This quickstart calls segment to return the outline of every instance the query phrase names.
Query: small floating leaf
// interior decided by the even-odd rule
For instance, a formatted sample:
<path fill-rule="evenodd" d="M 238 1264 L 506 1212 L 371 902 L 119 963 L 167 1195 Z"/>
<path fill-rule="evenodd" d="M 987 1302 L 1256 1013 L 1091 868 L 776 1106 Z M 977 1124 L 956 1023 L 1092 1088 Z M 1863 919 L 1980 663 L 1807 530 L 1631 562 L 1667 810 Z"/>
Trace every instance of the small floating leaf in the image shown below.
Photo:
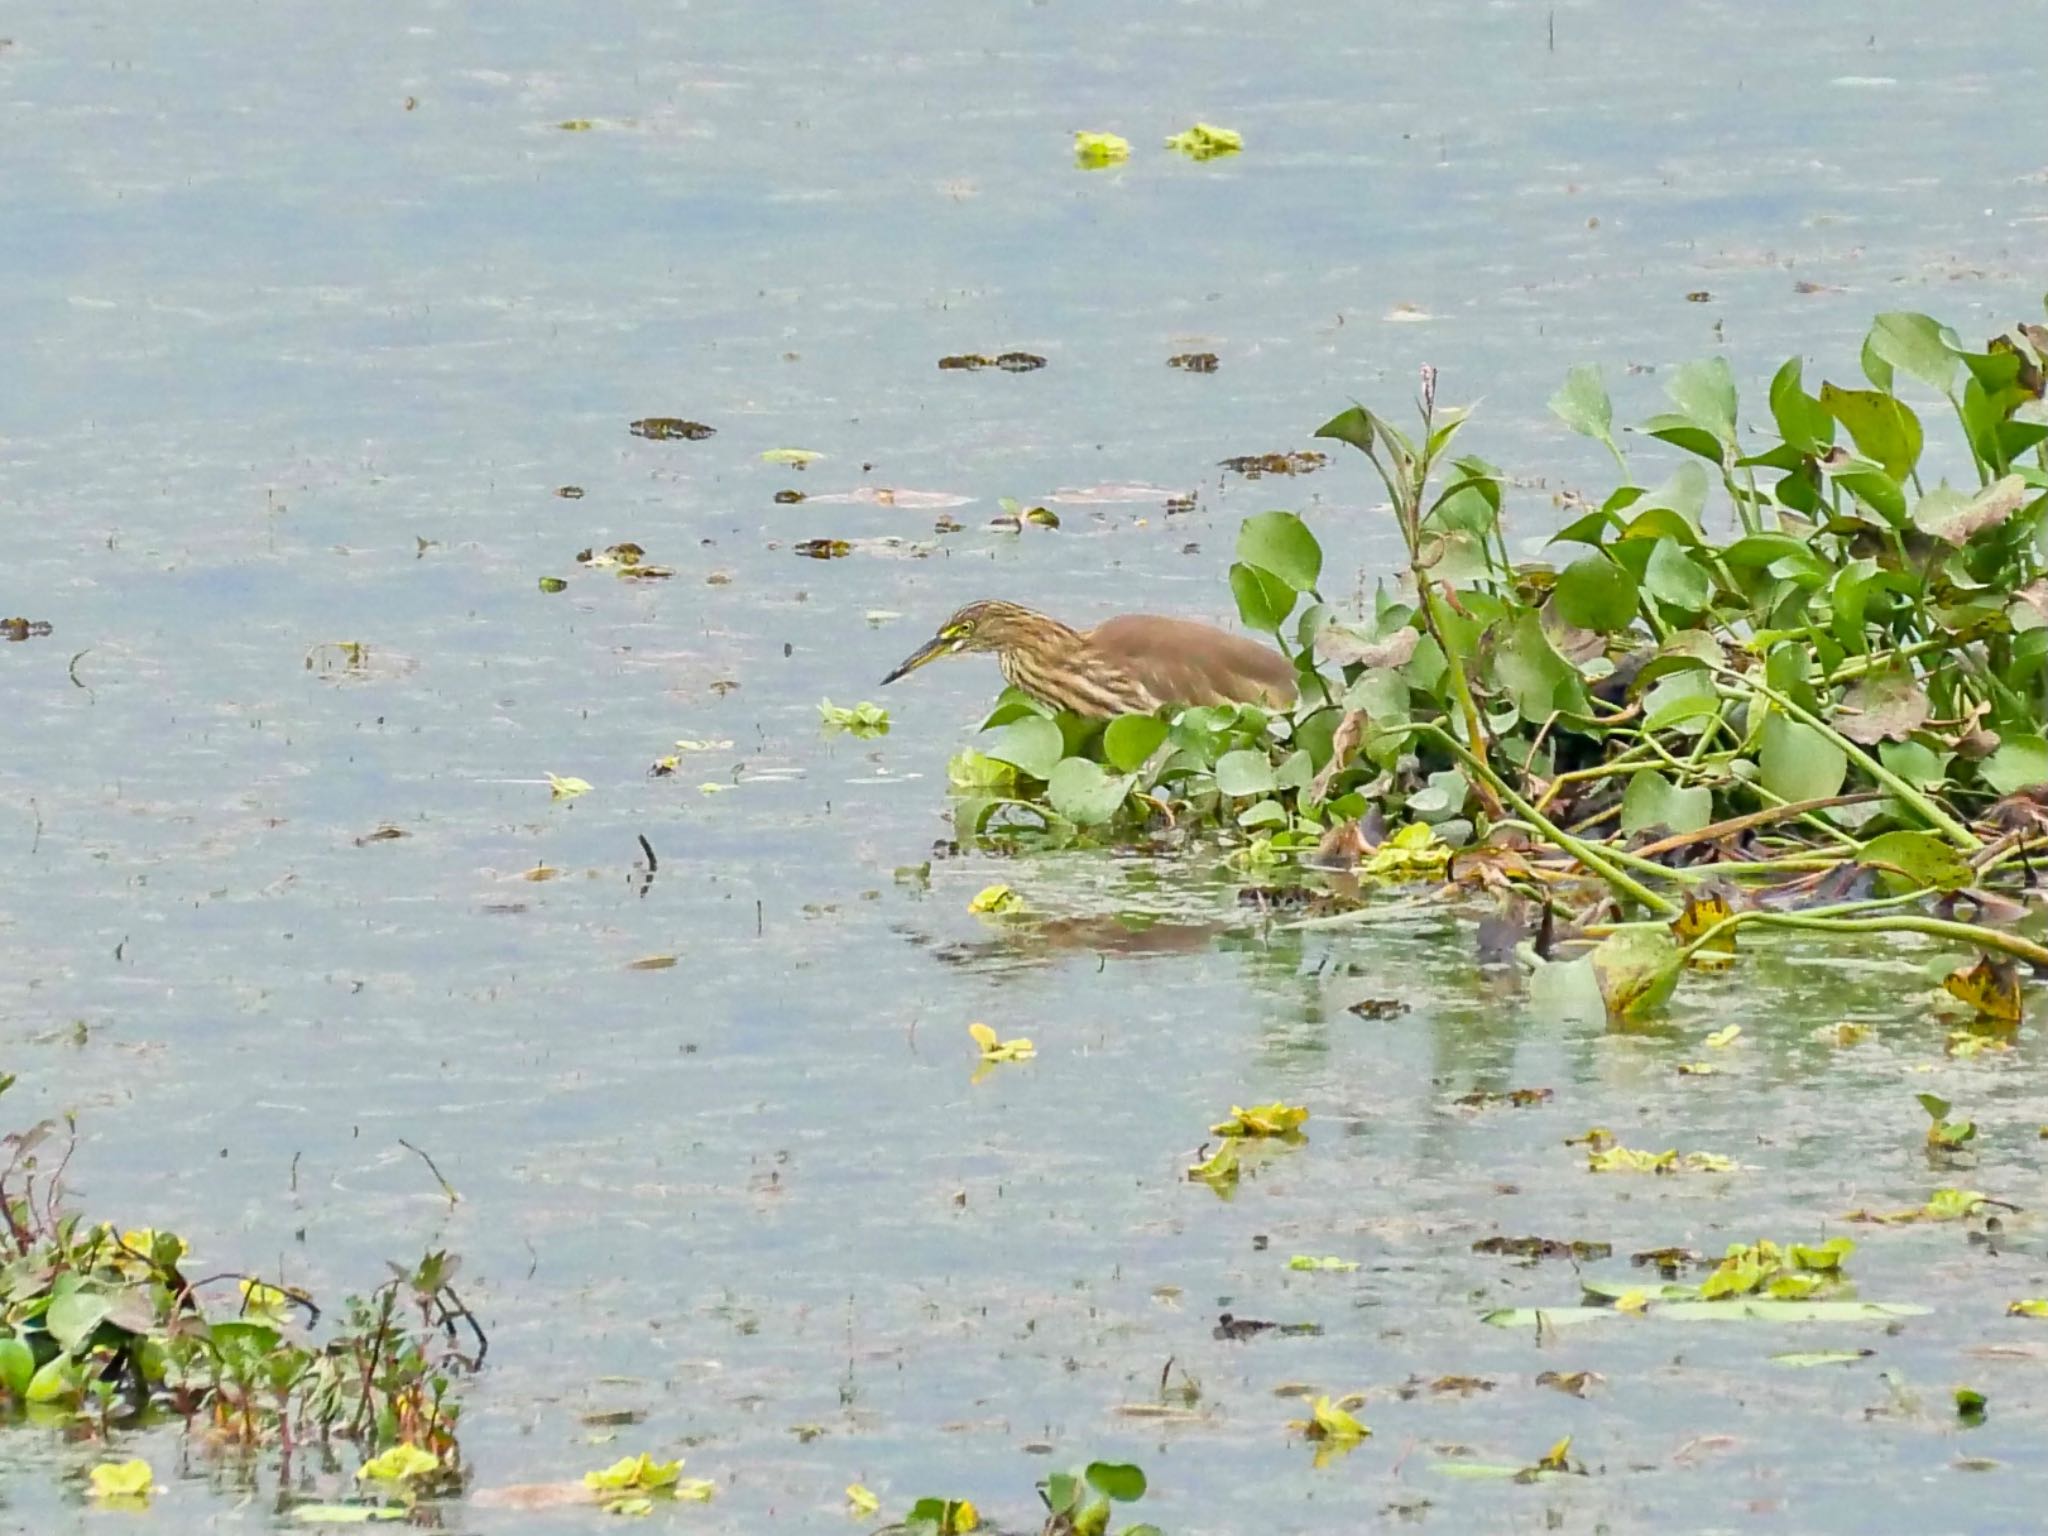
<path fill-rule="evenodd" d="M 90 1494 L 94 1498 L 138 1500 L 147 1496 L 153 1488 L 153 1472 L 149 1463 L 139 1458 L 121 1462 L 102 1462 L 95 1465 L 90 1471 Z"/>
<path fill-rule="evenodd" d="M 992 915 L 1008 914 L 1023 910 L 1024 902 L 1008 885 L 997 884 L 985 887 L 970 900 L 967 910 L 973 914 Z"/>
<path fill-rule="evenodd" d="M 1099 168 L 1127 160 L 1132 150 L 1128 140 L 1113 133 L 1103 132 L 1077 131 L 1075 135 L 1075 152 L 1077 163 L 1084 168 Z"/>
<path fill-rule="evenodd" d="M 539 590 L 545 594 L 554 594 L 566 590 L 568 583 L 562 578 L 550 576 L 542 576 L 538 582 Z"/>
<path fill-rule="evenodd" d="M 1996 961 L 1985 955 L 1975 966 L 1952 973 L 1943 982 L 1944 991 L 1974 1008 L 1980 1016 L 2002 1023 L 2019 1023 L 2023 1009 L 2017 961 Z"/>
<path fill-rule="evenodd" d="M 440 1462 L 432 1453 L 409 1443 L 401 1443 L 365 1462 L 356 1474 L 361 1479 L 398 1483 L 438 1470 Z"/>
<path fill-rule="evenodd" d="M 560 776 L 548 771 L 546 775 L 551 789 L 551 799 L 572 799 L 590 792 L 592 788 L 591 784 L 581 778 Z"/>
<path fill-rule="evenodd" d="M 878 1512 L 880 1507 L 879 1497 L 861 1483 L 849 1484 L 846 1490 L 846 1497 L 850 1511 L 858 1516 L 865 1517 L 871 1516 Z"/>
<path fill-rule="evenodd" d="M 1201 122 L 1197 122 L 1189 128 L 1166 139 L 1166 145 L 1199 161 L 1239 152 L 1243 149 L 1242 135 L 1236 131 Z"/>

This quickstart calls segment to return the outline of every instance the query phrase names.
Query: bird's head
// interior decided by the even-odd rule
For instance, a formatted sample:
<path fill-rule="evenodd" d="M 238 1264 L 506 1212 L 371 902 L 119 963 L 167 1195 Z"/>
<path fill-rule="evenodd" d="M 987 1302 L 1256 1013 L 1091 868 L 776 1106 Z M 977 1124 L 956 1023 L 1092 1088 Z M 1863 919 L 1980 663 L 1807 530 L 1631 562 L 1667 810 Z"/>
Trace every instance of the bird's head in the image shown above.
<path fill-rule="evenodd" d="M 935 636 L 911 654 L 882 680 L 884 685 L 896 681 L 941 656 L 972 652 L 1001 652 L 1020 644 L 1034 629 L 1045 626 L 1049 620 L 1015 604 L 994 600 L 980 600 L 960 608 L 941 626 Z"/>

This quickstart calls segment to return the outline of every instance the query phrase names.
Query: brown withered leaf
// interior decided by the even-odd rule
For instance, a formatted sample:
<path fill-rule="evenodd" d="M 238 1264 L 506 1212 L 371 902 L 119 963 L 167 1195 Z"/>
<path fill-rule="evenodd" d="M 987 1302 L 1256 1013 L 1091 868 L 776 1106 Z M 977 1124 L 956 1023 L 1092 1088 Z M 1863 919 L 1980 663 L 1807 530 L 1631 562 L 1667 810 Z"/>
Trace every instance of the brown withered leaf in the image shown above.
<path fill-rule="evenodd" d="M 1579 1371 L 1564 1373 L 1553 1371 L 1545 1371 L 1536 1376 L 1536 1384 L 1553 1388 L 1581 1398 L 1589 1397 L 1594 1388 L 1605 1384 L 1606 1378 L 1597 1372 Z"/>
<path fill-rule="evenodd" d="M 1562 1259 L 1578 1262 L 1593 1262 L 1612 1257 L 1611 1243 L 1578 1240 L 1565 1241 L 1535 1237 L 1513 1238 L 1497 1236 L 1474 1241 L 1472 1252 L 1533 1260 L 1544 1259 Z"/>
<path fill-rule="evenodd" d="M 1904 669 L 1896 669 L 1868 675 L 1850 687 L 1830 721 L 1841 734 L 1861 745 L 1870 746 L 1884 740 L 1902 741 L 1926 724 L 1932 709 L 1924 688 Z"/>
<path fill-rule="evenodd" d="M 1189 372 L 1207 374 L 1216 372 L 1219 367 L 1219 360 L 1216 354 L 1209 352 L 1197 352 L 1174 355 L 1168 359 L 1168 366 Z"/>
<path fill-rule="evenodd" d="M 1325 625 L 1317 634 L 1314 648 L 1319 658 L 1338 666 L 1360 665 L 1369 669 L 1402 667 L 1412 658 L 1422 635 L 1413 627 L 1403 627 L 1383 639 L 1371 640 L 1345 625 Z"/>
<path fill-rule="evenodd" d="M 1267 475 L 1291 476 L 1313 472 L 1327 465 L 1327 456 L 1319 451 L 1305 450 L 1292 452 L 1234 456 L 1218 462 L 1221 467 L 1246 479 L 1257 479 Z"/>

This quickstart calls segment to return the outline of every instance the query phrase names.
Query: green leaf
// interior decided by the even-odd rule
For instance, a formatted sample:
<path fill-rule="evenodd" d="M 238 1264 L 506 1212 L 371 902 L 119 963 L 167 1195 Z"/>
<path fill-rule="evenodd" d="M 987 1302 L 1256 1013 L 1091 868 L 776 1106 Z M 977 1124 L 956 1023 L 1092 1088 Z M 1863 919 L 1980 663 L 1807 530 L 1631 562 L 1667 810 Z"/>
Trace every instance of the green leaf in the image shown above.
<path fill-rule="evenodd" d="M 1502 1328 L 1559 1328 L 1611 1320 L 1620 1315 L 1613 1308 L 1574 1305 L 1551 1308 L 1509 1308 L 1492 1310 L 1482 1314 L 1479 1321 L 1487 1325 Z"/>
<path fill-rule="evenodd" d="M 32 1348 L 18 1336 L 0 1337 L 0 1389 L 18 1403 L 24 1399 L 36 1369 Z"/>
<path fill-rule="evenodd" d="M 1110 821 L 1125 801 L 1134 783 L 1132 775 L 1110 776 L 1096 763 L 1086 758 L 1070 757 L 1058 762 L 1047 780 L 1047 798 L 1054 810 L 1079 825 L 1097 825 Z"/>
<path fill-rule="evenodd" d="M 1713 792 L 1705 786 L 1676 787 L 1658 770 L 1644 768 L 1631 776 L 1621 809 L 1621 829 L 1625 835 L 1660 826 L 1671 833 L 1690 833 L 1711 824 L 1713 817 Z"/>
<path fill-rule="evenodd" d="M 1250 629 L 1277 635 L 1298 600 L 1296 590 L 1274 575 L 1241 562 L 1231 565 L 1228 580 L 1242 620 Z"/>
<path fill-rule="evenodd" d="M 1674 990 L 1680 973 L 1680 952 L 1668 935 L 1656 930 L 1623 928 L 1600 942 L 1588 956 L 1610 1022 L 1644 1017 L 1658 1009 Z"/>
<path fill-rule="evenodd" d="M 1278 578 L 1297 593 L 1313 591 L 1320 574 L 1323 555 L 1319 544 L 1302 520 L 1290 511 L 1271 511 L 1248 517 L 1241 526 L 1236 549 L 1236 560 Z"/>
<path fill-rule="evenodd" d="M 1612 433 L 1612 406 L 1598 366 L 1583 363 L 1569 371 L 1564 384 L 1548 403 L 1550 410 L 1572 430 L 1602 443 L 1620 464 L 1624 457 Z"/>
<path fill-rule="evenodd" d="M 1584 699 L 1577 672 L 1553 648 L 1534 609 L 1527 611 L 1497 644 L 1496 673 L 1523 719 L 1540 724 L 1558 709 L 1580 707 Z"/>
<path fill-rule="evenodd" d="M 1674 538 L 1664 536 L 1656 541 L 1646 567 L 1643 584 L 1657 600 L 1685 613 L 1700 613 L 1708 606 L 1711 590 L 1708 574 L 1687 554 L 1684 547 Z"/>
<path fill-rule="evenodd" d="M 1795 356 L 1781 366 L 1770 387 L 1769 396 L 1773 416 L 1783 440 L 1803 455 L 1821 455 L 1834 444 L 1836 422 L 1825 406 L 1803 389 L 1801 360 Z"/>
<path fill-rule="evenodd" d="M 1273 793 L 1277 786 L 1273 767 L 1266 753 L 1258 750 L 1242 749 L 1224 754 L 1216 763 L 1214 775 L 1218 791 L 1227 796 L 1247 796 Z"/>
<path fill-rule="evenodd" d="M 69 1291 L 51 1302 L 44 1316 L 44 1326 L 61 1348 L 72 1353 L 77 1353 L 106 1317 L 112 1306 L 112 1298 L 95 1290 L 81 1288 Z"/>
<path fill-rule="evenodd" d="M 1559 617 L 1573 626 L 1606 634 L 1626 627 L 1635 619 L 1637 610 L 1637 584 L 1635 578 L 1609 558 L 1596 552 L 1571 563 L 1560 575 L 1552 596 Z"/>
<path fill-rule="evenodd" d="M 1146 1492 L 1147 1482 L 1144 1472 L 1136 1465 L 1095 1462 L 1088 1465 L 1085 1472 L 1087 1482 L 1110 1499 L 1120 1502 L 1133 1502 L 1142 1498 Z"/>
<path fill-rule="evenodd" d="M 1857 1363 L 1869 1358 L 1871 1352 L 1866 1350 L 1822 1350 L 1774 1353 L 1768 1357 L 1772 1363 L 1789 1368 L 1811 1368 L 1839 1364 Z"/>
<path fill-rule="evenodd" d="M 53 1403 L 75 1396 L 80 1390 L 78 1362 L 65 1353 L 54 1356 L 35 1372 L 24 1391 L 23 1396 L 28 1403 Z"/>
<path fill-rule="evenodd" d="M 401 1506 L 376 1504 L 326 1504 L 309 1503 L 290 1506 L 291 1519 L 303 1524 L 330 1525 L 401 1521 L 409 1518 L 410 1511 Z"/>
<path fill-rule="evenodd" d="M 1012 765 L 1034 778 L 1047 781 L 1064 755 L 1065 743 L 1063 734 L 1057 722 L 1044 716 L 1028 716 L 1017 719 L 1006 725 L 983 751 L 984 756 Z"/>
<path fill-rule="evenodd" d="M 1879 464 L 1894 481 L 1905 481 L 1918 461 L 1923 447 L 1923 429 L 1913 409 L 1886 392 L 1845 390 L 1831 383 L 1822 384 L 1821 401 L 1849 433 L 1860 455 Z"/>
<path fill-rule="evenodd" d="M 1103 736 L 1103 754 L 1112 767 L 1123 773 L 1133 773 L 1143 766 L 1166 739 L 1169 728 L 1164 720 L 1148 715 L 1122 715 L 1111 721 Z"/>
<path fill-rule="evenodd" d="M 1951 332 L 1927 315 L 1910 312 L 1891 312 L 1878 315 L 1867 340 L 1867 349 L 1893 367 L 1901 370 L 1945 395 L 1950 393 L 1959 359 Z"/>
<path fill-rule="evenodd" d="M 2038 734 L 2018 732 L 1999 732 L 2001 745 L 1978 765 L 1978 778 L 1998 794 L 2007 795 L 2048 781 L 2048 741 Z"/>
<path fill-rule="evenodd" d="M 1649 1310 L 1653 1317 L 1676 1321 L 1742 1321 L 1788 1323 L 1813 1322 L 1888 1322 L 1898 1318 L 1927 1315 L 1932 1309 L 1914 1304 L 1891 1304 L 1850 1300 L 1812 1301 L 1744 1297 L 1724 1300 L 1653 1304 Z"/>
<path fill-rule="evenodd" d="M 1312 436 L 1317 438 L 1341 441 L 1369 454 L 1374 450 L 1374 428 L 1372 415 L 1361 407 L 1353 406 L 1319 427 Z"/>
<path fill-rule="evenodd" d="M 1925 790 L 1942 788 L 1947 782 L 1952 753 L 1938 753 L 1916 741 L 1909 740 L 1902 742 L 1885 741 L 1878 744 L 1878 755 L 1883 766 L 1915 788 Z"/>
<path fill-rule="evenodd" d="M 1946 891 L 1963 890 L 1977 878 L 1966 856 L 1944 837 L 1921 830 L 1897 830 L 1877 837 L 1862 847 L 1857 862 L 1867 867 L 1887 866 L 1903 874 L 1906 889 L 1931 888 Z"/>
<path fill-rule="evenodd" d="M 1759 762 L 1762 787 L 1787 802 L 1830 797 L 1840 793 L 1847 774 L 1848 760 L 1842 749 L 1814 728 L 1774 711 L 1764 724 Z"/>

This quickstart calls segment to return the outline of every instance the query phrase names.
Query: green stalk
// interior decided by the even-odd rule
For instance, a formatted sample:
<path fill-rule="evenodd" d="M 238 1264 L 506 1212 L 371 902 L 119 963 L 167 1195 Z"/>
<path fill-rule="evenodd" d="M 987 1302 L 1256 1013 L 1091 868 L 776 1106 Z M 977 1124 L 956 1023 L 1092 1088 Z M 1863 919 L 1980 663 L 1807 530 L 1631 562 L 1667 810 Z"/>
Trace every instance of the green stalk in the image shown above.
<path fill-rule="evenodd" d="M 1411 731 L 1433 735 L 1472 772 L 1485 780 L 1497 795 L 1555 845 L 1563 849 L 1616 890 L 1667 919 L 1676 917 L 1680 909 L 1675 903 L 1643 886 L 1608 859 L 1607 852 L 1623 858 L 1615 849 L 1597 853 L 1593 846 L 1559 828 L 1508 785 L 1485 761 L 1456 740 L 1452 733 L 1434 722 L 1411 725 Z M 1651 865 L 1656 874 L 1670 876 L 1675 872 Z"/>
<path fill-rule="evenodd" d="M 1814 715 L 1767 685 L 1723 666 L 1711 666 L 1712 671 L 1740 687 L 1766 699 L 1796 721 L 1816 730 L 1884 787 L 1965 852 L 1975 854 L 1981 847 L 1976 837 L 1925 794 L 1886 767 L 1879 760 Z"/>
<path fill-rule="evenodd" d="M 1681 962 L 1689 962 L 1693 955 L 1715 937 L 1745 924 L 1838 934 L 1917 932 L 1983 950 L 1996 950 L 2039 966 L 2048 966 L 2048 948 L 2002 930 L 1912 914 L 1856 918 L 1754 911 L 1733 914 L 1707 929 L 1681 953 Z"/>

